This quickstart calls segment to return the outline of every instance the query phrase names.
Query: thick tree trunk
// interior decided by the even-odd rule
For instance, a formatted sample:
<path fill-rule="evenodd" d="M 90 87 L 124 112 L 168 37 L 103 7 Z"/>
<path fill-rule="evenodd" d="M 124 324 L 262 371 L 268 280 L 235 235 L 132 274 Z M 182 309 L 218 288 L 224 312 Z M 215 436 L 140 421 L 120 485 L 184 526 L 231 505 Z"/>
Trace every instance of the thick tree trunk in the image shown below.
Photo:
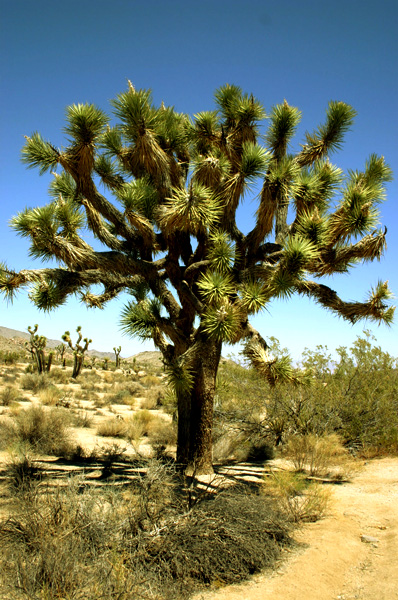
<path fill-rule="evenodd" d="M 177 410 L 178 418 L 177 441 L 177 449 L 176 460 L 177 466 L 183 470 L 187 467 L 189 459 L 190 431 L 191 398 L 189 392 L 179 392 L 177 395 Z"/>
<path fill-rule="evenodd" d="M 212 442 L 213 414 L 216 379 L 221 353 L 221 343 L 208 340 L 201 345 L 195 365 L 195 380 L 191 396 L 190 429 L 187 474 L 207 474 L 213 472 L 212 457 Z"/>

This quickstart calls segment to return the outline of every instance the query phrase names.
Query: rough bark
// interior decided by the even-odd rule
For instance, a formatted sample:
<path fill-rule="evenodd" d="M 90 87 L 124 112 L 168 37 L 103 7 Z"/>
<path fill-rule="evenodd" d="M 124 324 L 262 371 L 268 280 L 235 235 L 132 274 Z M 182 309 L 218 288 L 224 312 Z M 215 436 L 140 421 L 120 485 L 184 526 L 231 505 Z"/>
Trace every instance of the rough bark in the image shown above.
<path fill-rule="evenodd" d="M 189 456 L 186 473 L 196 475 L 213 473 L 212 447 L 213 411 L 217 372 L 221 354 L 221 342 L 207 340 L 201 344 L 198 354 L 195 372 L 195 378 L 193 390 L 191 396 Z"/>
<path fill-rule="evenodd" d="M 179 392 L 177 395 L 177 412 L 178 416 L 177 439 L 177 444 L 176 463 L 181 470 L 185 470 L 188 464 L 189 458 L 190 434 L 190 423 L 191 401 L 191 396 L 189 392 Z"/>

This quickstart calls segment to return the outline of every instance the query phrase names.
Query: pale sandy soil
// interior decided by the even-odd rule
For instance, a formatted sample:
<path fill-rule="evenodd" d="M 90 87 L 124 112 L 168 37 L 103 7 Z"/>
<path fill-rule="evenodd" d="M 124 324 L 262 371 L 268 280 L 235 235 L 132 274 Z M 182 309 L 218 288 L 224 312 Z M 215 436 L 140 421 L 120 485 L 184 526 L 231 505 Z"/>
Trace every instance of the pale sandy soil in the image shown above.
<path fill-rule="evenodd" d="M 333 486 L 332 499 L 328 516 L 322 520 L 312 524 L 305 525 L 295 536 L 301 546 L 287 555 L 276 572 L 259 576 L 238 586 L 228 586 L 216 592 L 197 595 L 194 600 L 398 600 L 398 458 L 386 458 L 369 461 L 350 483 Z M 367 542 L 363 535 L 372 539 Z"/>

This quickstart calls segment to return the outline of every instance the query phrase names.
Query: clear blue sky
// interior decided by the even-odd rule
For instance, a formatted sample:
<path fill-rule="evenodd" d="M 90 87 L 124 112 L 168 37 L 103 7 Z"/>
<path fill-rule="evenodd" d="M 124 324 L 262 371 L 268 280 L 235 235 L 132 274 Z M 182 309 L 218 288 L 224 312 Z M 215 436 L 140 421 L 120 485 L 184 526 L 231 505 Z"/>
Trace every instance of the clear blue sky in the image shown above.
<path fill-rule="evenodd" d="M 388 250 L 381 262 L 356 268 L 351 274 L 335 278 L 329 283 L 346 300 L 363 300 L 368 290 L 380 279 L 389 279 L 393 292 L 398 296 L 398 214 L 397 201 L 398 153 L 397 86 L 398 48 L 397 42 L 398 6 L 395 0 L 336 0 L 332 2 L 310 0 L 248 1 L 236 0 L 191 1 L 71 0 L 64 2 L 53 0 L 2 0 L 1 5 L 1 62 L 0 259 L 15 269 L 41 266 L 28 259 L 28 241 L 17 237 L 8 226 L 9 219 L 26 206 L 45 205 L 51 175 L 40 176 L 36 170 L 27 170 L 19 158 L 24 136 L 38 131 L 55 145 L 63 146 L 64 109 L 68 104 L 91 102 L 110 112 L 109 101 L 126 88 L 128 78 L 139 88 L 152 88 L 155 103 L 163 102 L 189 114 L 214 109 L 213 90 L 226 83 L 234 83 L 261 100 L 266 110 L 285 99 L 302 110 L 303 119 L 292 149 L 298 149 L 305 131 L 311 131 L 323 121 L 327 104 L 330 100 L 342 100 L 352 105 L 359 113 L 342 149 L 330 158 L 342 169 L 362 169 L 370 153 L 383 154 L 394 171 L 395 179 L 388 187 L 388 200 L 381 208 L 381 222 L 388 227 Z M 304 299 L 295 298 L 287 302 L 274 303 L 254 323 L 265 336 L 276 336 L 297 360 L 304 348 L 324 344 L 332 351 L 339 346 L 349 346 L 365 327 L 373 331 L 379 343 L 390 353 L 398 355 L 398 328 L 377 327 L 366 321 L 352 326 Z M 118 321 L 123 299 L 116 300 L 103 311 L 88 310 L 74 300 L 49 315 L 39 312 L 30 304 L 26 293 L 21 292 L 12 306 L 0 298 L 0 325 L 22 330 L 37 322 L 42 334 L 59 339 L 66 329 L 74 331 L 79 323 L 97 350 L 108 351 L 120 343 L 124 357 L 150 347 L 121 335 Z M 241 212 L 243 223 L 255 212 L 255 203 L 249 201 Z"/>

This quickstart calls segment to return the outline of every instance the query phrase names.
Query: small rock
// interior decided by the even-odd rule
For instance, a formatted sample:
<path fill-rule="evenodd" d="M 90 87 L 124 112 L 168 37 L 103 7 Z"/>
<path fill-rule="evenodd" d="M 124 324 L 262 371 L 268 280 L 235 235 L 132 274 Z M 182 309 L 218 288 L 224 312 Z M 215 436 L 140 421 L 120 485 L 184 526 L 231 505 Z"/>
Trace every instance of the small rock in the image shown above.
<path fill-rule="evenodd" d="M 376 538 L 371 536 L 365 535 L 361 535 L 361 541 L 365 543 L 378 543 L 379 541 L 380 540 Z"/>

